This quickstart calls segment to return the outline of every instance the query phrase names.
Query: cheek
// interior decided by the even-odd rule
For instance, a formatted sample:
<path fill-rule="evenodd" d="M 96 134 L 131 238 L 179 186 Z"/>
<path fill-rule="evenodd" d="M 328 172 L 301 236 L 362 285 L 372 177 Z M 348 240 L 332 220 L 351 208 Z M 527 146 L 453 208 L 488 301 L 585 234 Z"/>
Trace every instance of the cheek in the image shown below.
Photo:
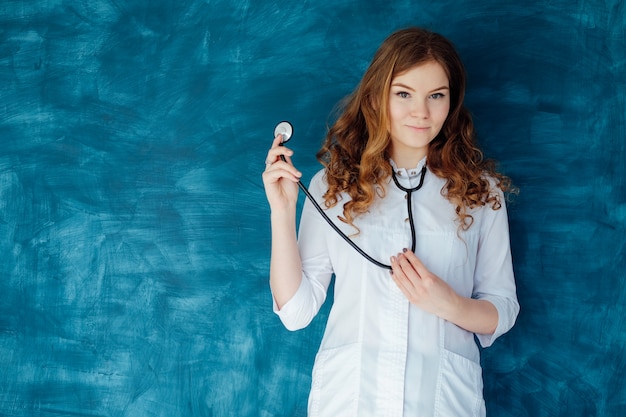
<path fill-rule="evenodd" d="M 439 109 L 438 110 L 437 115 L 437 119 L 440 124 L 443 124 L 446 120 L 449 114 L 450 109 L 449 105 L 445 105 L 447 106 L 443 106 Z"/>
<path fill-rule="evenodd" d="M 390 121 L 392 124 L 397 121 L 401 119 L 404 116 L 405 112 L 402 105 L 396 103 L 394 104 L 390 104 L 389 109 L 389 115 Z"/>

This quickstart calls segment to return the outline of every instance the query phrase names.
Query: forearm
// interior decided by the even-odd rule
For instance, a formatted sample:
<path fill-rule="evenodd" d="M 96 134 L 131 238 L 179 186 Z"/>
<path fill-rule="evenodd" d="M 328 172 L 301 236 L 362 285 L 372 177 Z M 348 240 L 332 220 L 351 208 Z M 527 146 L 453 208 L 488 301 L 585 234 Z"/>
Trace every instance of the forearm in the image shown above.
<path fill-rule="evenodd" d="M 457 295 L 450 309 L 446 313 L 442 314 L 443 318 L 470 332 L 489 335 L 494 333 L 498 325 L 498 312 L 495 306 L 491 302 L 484 300 L 480 300 L 464 297 Z"/>
<path fill-rule="evenodd" d="M 302 277 L 302 265 L 297 243 L 295 209 L 287 212 L 272 212 L 271 217 L 271 234 L 270 285 L 274 298 L 279 309 L 283 307 L 293 296 L 300 286 Z"/>

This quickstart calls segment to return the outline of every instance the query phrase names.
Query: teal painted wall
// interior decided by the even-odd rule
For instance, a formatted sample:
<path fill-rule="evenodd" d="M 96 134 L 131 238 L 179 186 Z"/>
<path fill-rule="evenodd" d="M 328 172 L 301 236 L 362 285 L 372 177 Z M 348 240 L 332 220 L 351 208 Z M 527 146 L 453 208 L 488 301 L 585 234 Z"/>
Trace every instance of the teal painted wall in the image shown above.
<path fill-rule="evenodd" d="M 328 304 L 310 327 L 294 334 L 286 331 L 272 313 L 268 282 L 269 215 L 260 177 L 275 122 L 288 118 L 295 125 L 294 159 L 308 179 L 319 167 L 314 157 L 335 103 L 354 88 L 378 45 L 392 30 L 411 25 L 425 26 L 449 37 L 458 47 L 469 72 L 468 106 L 472 110 L 484 149 L 522 190 L 509 208 L 515 268 L 522 310 L 516 327 L 483 353 L 486 401 L 490 416 L 626 416 L 626 261 L 625 257 L 626 195 L 625 169 L 626 7 L 622 1 L 351 1 L 289 2 L 247 1 L 3 0 L 0 11 L 0 416 L 305 416 L 312 361 L 323 330 Z"/>

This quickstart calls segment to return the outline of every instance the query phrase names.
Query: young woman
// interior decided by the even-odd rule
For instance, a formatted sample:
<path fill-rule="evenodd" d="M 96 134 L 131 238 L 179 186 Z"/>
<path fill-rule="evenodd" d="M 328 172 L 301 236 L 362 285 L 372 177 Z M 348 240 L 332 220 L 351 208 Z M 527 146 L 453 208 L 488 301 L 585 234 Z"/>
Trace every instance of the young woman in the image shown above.
<path fill-rule="evenodd" d="M 510 180 L 496 171 L 494 161 L 484 159 L 476 143 L 473 122 L 463 103 L 466 79 L 463 65 L 452 44 L 441 35 L 415 27 L 395 32 L 383 42 L 354 93 L 348 98 L 336 123 L 330 128 L 318 158 L 324 167 L 312 180 L 309 190 L 335 224 L 372 258 L 388 263 L 389 269 L 370 262 L 344 241 L 324 220 L 308 200 L 304 205 L 298 235 L 295 228 L 299 173 L 291 162 L 292 150 L 280 145 L 281 135 L 276 137 L 268 153 L 263 180 L 271 211 L 272 247 L 270 269 L 270 281 L 275 311 L 288 329 L 295 330 L 307 326 L 324 302 L 332 274 L 336 274 L 334 301 L 314 368 L 309 404 L 309 416 L 485 416 L 479 351 L 474 335 L 484 348 L 512 327 L 519 311 L 512 267 L 504 193 L 510 189 Z"/>

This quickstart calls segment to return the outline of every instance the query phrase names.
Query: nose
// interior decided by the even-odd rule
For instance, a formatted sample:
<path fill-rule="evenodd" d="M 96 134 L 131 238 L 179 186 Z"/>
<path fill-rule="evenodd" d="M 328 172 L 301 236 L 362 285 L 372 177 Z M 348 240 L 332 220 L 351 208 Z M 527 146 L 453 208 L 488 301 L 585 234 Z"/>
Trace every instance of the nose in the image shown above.
<path fill-rule="evenodd" d="M 411 106 L 410 114 L 414 117 L 426 119 L 429 117 L 429 109 L 427 104 L 425 100 L 414 100 Z"/>

